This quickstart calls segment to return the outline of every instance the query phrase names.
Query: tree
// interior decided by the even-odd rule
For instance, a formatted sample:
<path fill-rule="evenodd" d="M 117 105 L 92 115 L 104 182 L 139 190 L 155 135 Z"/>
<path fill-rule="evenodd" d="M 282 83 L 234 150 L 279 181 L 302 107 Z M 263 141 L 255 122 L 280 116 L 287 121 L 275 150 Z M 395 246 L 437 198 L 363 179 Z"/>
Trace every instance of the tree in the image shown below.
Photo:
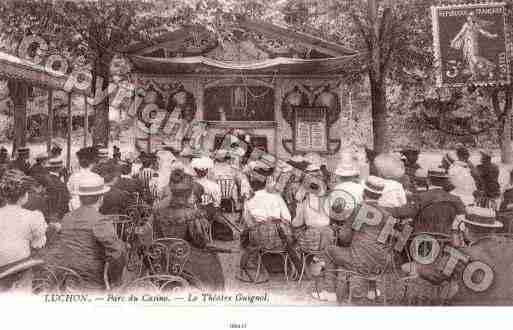
<path fill-rule="evenodd" d="M 181 14 L 179 10 L 174 10 L 170 1 L 162 1 L 152 2 L 141 0 L 60 1 L 44 0 L 40 1 L 28 0 L 5 1 L 0 4 L 0 22 L 4 36 L 8 37 L 15 48 L 23 38 L 29 36 L 40 36 L 49 43 L 49 53 L 56 53 L 71 60 L 75 67 L 80 66 L 90 68 L 92 75 L 92 92 L 95 97 L 108 87 L 110 65 L 114 57 L 123 47 L 136 40 L 145 40 L 159 33 L 172 27 L 174 23 Z M 94 131 L 94 143 L 107 144 L 109 135 L 109 122 L 108 117 L 109 101 L 108 97 L 100 97 L 101 101 L 94 105 L 96 116 Z M 69 67 L 68 73 L 73 69 Z"/>
<path fill-rule="evenodd" d="M 358 1 L 342 0 L 310 0 L 305 2 L 308 6 L 301 6 L 300 10 L 307 10 L 307 23 L 301 27 L 310 34 L 312 29 L 319 29 L 325 38 L 334 39 L 341 43 L 360 50 L 366 57 L 361 72 L 366 74 L 369 79 L 371 94 L 374 146 L 375 151 L 380 152 L 387 150 L 388 133 L 387 86 L 390 82 L 403 84 L 411 80 L 412 72 L 416 70 L 421 70 L 432 65 L 433 59 L 430 38 L 430 20 L 429 11 L 430 1 L 416 0 L 362 0 Z"/>
<path fill-rule="evenodd" d="M 50 43 L 51 52 L 56 52 L 71 59 L 82 59 L 73 63 L 76 65 L 85 66 L 92 71 L 92 88 L 95 98 L 102 101 L 94 104 L 96 118 L 93 136 L 94 143 L 107 144 L 109 135 L 109 98 L 102 93 L 109 86 L 109 71 L 113 58 L 132 42 L 139 41 L 150 41 L 160 33 L 170 31 L 187 24 L 202 24 L 217 34 L 221 42 L 225 37 L 222 33 L 222 27 L 235 21 L 238 15 L 247 14 L 256 17 L 269 17 L 280 11 L 271 4 L 281 1 L 247 0 L 156 0 L 152 1 L 140 0 L 56 1 L 48 0 L 7 0 L 0 3 L 0 24 L 4 37 L 8 36 L 11 44 L 17 45 L 23 37 L 31 35 L 41 36 Z"/>

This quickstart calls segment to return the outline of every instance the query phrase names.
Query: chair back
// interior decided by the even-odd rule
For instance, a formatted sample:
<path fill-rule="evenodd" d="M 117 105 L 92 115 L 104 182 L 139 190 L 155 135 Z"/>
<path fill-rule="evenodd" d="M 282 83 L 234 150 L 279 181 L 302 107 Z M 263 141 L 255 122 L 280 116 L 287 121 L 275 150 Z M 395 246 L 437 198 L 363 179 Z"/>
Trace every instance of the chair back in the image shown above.
<path fill-rule="evenodd" d="M 128 216 L 116 214 L 117 215 L 109 215 L 105 216 L 105 219 L 112 222 L 114 226 L 117 235 L 119 239 L 126 243 L 132 242 L 135 238 L 135 232 L 136 222 Z"/>
<path fill-rule="evenodd" d="M 452 223 L 457 214 L 456 206 L 452 202 L 446 201 L 441 201 L 432 203 L 426 206 L 418 213 L 415 225 L 414 232 L 450 233 L 451 229 Z"/>
<path fill-rule="evenodd" d="M 497 214 L 497 220 L 503 223 L 503 227 L 501 231 L 507 233 L 513 234 L 513 210 L 511 209 L 506 209 L 508 210 L 498 211 Z"/>
<path fill-rule="evenodd" d="M 185 240 L 176 238 L 162 238 L 154 241 L 152 245 L 149 247 L 145 260 L 146 265 L 151 275 L 161 274 L 174 275 L 181 275 L 185 265 L 189 259 L 191 248 L 189 244 Z"/>
<path fill-rule="evenodd" d="M 33 292 L 37 294 L 43 293 L 60 292 L 69 292 L 79 290 L 83 287 L 83 278 L 74 270 L 66 267 L 54 265 L 43 265 L 41 266 L 35 267 L 34 271 L 33 288 Z"/>
<path fill-rule="evenodd" d="M 146 204 L 140 203 L 137 204 L 129 207 L 128 206 L 127 212 L 127 216 L 131 219 L 137 224 L 141 224 L 146 222 L 151 221 L 154 211 L 152 207 Z"/>
<path fill-rule="evenodd" d="M 284 234 L 290 237 L 292 236 L 292 229 L 289 223 L 282 220 L 278 223 L 266 222 L 257 224 L 250 229 L 249 235 L 249 239 L 252 244 L 256 245 L 263 250 L 284 250 L 286 245 L 280 235 L 280 233 L 278 230 L 278 226 L 280 227 Z"/>
<path fill-rule="evenodd" d="M 234 180 L 235 179 L 231 178 L 222 177 L 217 179 L 217 183 L 219 184 L 221 192 L 221 199 L 231 199 L 233 196 L 233 190 L 235 189 L 236 185 Z"/>
<path fill-rule="evenodd" d="M 190 286 L 188 282 L 185 278 L 179 276 L 169 275 L 150 275 L 135 279 L 122 288 L 122 292 L 129 293 L 142 291 L 143 292 L 174 292 L 181 289 L 186 289 Z"/>

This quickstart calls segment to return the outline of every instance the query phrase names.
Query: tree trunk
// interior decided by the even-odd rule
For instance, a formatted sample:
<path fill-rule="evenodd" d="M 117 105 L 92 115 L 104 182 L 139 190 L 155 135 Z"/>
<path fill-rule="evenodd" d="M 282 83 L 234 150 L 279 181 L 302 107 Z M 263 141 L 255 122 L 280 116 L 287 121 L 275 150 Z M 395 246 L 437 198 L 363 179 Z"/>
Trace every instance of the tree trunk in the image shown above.
<path fill-rule="evenodd" d="M 93 78 L 93 86 L 95 86 L 95 101 L 93 107 L 94 108 L 95 118 L 93 130 L 93 145 L 101 144 L 107 147 L 109 142 L 110 133 L 109 114 L 109 99 L 108 95 L 109 75 L 110 66 L 112 59 L 112 57 L 108 55 L 99 56 L 99 58 L 95 64 Z"/>
<path fill-rule="evenodd" d="M 376 153 L 381 153 L 386 151 L 387 145 L 387 129 L 386 94 L 384 75 L 385 68 L 382 65 L 382 48 L 380 44 L 380 24 L 386 24 L 387 16 L 383 15 L 381 22 L 378 17 L 378 5 L 376 0 L 368 0 L 368 18 L 371 26 L 370 31 L 370 60 L 371 64 L 369 70 L 369 77 L 371 93 L 372 113 L 373 139 L 373 148 Z"/>
<path fill-rule="evenodd" d="M 371 91 L 372 113 L 373 142 L 375 152 L 380 153 L 387 151 L 387 127 L 386 96 L 385 87 L 383 82 L 377 81 L 371 77 L 370 84 Z"/>
<path fill-rule="evenodd" d="M 13 143 L 13 154 L 20 147 L 24 147 L 26 143 L 27 114 L 27 103 L 29 88 L 29 86 L 26 82 L 18 80 L 9 80 L 8 85 L 10 96 L 13 103 L 14 130 Z"/>
<path fill-rule="evenodd" d="M 511 132 L 512 128 L 511 126 L 512 122 L 512 95 L 511 91 L 506 93 L 505 107 L 503 113 L 503 117 L 499 124 L 502 126 L 498 131 L 502 133 L 499 137 L 500 141 L 501 153 L 501 159 L 502 163 L 509 164 L 513 164 L 513 151 L 511 143 L 512 143 L 512 136 Z"/>

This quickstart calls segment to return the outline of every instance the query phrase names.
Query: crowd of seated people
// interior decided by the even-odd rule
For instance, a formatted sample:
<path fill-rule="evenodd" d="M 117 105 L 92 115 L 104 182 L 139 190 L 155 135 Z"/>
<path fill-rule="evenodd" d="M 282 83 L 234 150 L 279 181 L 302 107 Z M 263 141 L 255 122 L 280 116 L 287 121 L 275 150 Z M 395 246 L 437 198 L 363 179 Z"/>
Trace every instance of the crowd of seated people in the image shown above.
<path fill-rule="evenodd" d="M 383 213 L 408 222 L 416 232 L 439 232 L 454 236 L 453 245 L 463 245 L 471 241 L 469 218 L 485 209 L 494 214 L 508 209 L 512 203 L 512 188 L 501 194 L 498 182 L 498 167 L 491 162 L 491 153 L 483 151 L 480 165 L 470 163 L 468 150 L 461 148 L 444 156 L 439 167 L 426 169 L 418 165 L 419 151 L 410 148 L 401 151 L 402 158 L 394 154 L 374 154 L 366 161 L 371 173 L 363 173 L 359 158 L 350 152 L 342 156 L 332 172 L 328 171 L 326 161 L 318 154 L 294 155 L 286 162 L 270 162 L 243 156 L 244 161 L 231 164 L 230 150 L 218 150 L 213 153 L 192 153 L 186 161 L 166 149 L 155 153 L 141 152 L 137 159 L 124 159 L 117 148 L 113 158 L 108 158 L 108 150 L 100 146 L 81 148 L 76 154 L 80 168 L 70 175 L 64 175 L 62 159 L 51 154 L 38 154 L 34 166 L 29 163 L 30 150 L 21 147 L 13 161 L 0 149 L 1 170 L 0 193 L 2 198 L 0 224 L 0 271 L 28 258 L 32 249 L 43 249 L 46 263 L 61 265 L 74 270 L 83 277 L 87 289 L 98 290 L 104 287 L 103 267 L 109 262 L 110 280 L 121 282 L 130 246 L 120 240 L 112 223 L 105 220 L 107 215 L 124 214 L 132 205 L 143 204 L 152 209 L 149 244 L 156 238 L 172 237 L 186 240 L 192 247 L 192 256 L 186 270 L 209 288 L 220 291 L 225 285 L 224 273 L 212 240 L 235 240 L 239 229 L 242 252 L 240 265 L 242 278 L 252 280 L 256 253 L 262 249 L 287 251 L 297 272 L 301 266 L 298 262 L 302 252 L 320 252 L 325 263 L 324 286 L 320 296 L 328 301 L 334 299 L 334 278 L 328 270 L 340 267 L 366 273 L 385 267 L 387 249 L 377 241 L 378 228 L 353 229 L 354 211 L 363 205 L 372 205 Z M 234 184 L 233 199 L 242 215 L 242 229 L 231 222 L 223 206 L 220 179 L 232 180 Z M 346 192 L 345 199 L 329 199 L 333 192 Z M 450 212 L 443 213 L 432 204 L 449 205 Z M 333 215 L 342 213 L 346 215 L 342 220 Z"/>

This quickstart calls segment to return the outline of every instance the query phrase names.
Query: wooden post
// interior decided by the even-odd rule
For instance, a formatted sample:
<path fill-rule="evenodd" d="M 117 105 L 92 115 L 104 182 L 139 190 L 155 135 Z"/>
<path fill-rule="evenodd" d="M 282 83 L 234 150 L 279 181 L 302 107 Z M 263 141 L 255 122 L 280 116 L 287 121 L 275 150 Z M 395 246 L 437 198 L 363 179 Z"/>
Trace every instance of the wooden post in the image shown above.
<path fill-rule="evenodd" d="M 27 116 L 27 102 L 29 90 L 29 85 L 25 81 L 13 79 L 7 81 L 10 95 L 13 105 L 14 130 L 12 154 L 14 156 L 17 149 L 25 146 L 26 142 Z"/>
<path fill-rule="evenodd" d="M 85 109 L 84 126 L 84 139 L 83 146 L 86 147 L 88 143 L 89 126 L 88 119 L 89 115 L 88 114 L 88 110 L 87 97 L 88 96 L 84 95 L 84 105 Z"/>
<path fill-rule="evenodd" d="M 54 118 L 53 107 L 53 90 L 49 88 L 48 93 L 48 107 L 47 128 L 47 152 L 50 153 L 51 149 L 51 145 L 53 137 L 53 122 Z"/>
<path fill-rule="evenodd" d="M 68 120 L 67 141 L 67 152 L 66 165 L 68 172 L 69 173 L 71 169 L 71 143 L 72 123 L 72 113 L 71 109 L 72 101 L 72 93 L 68 93 Z"/>

